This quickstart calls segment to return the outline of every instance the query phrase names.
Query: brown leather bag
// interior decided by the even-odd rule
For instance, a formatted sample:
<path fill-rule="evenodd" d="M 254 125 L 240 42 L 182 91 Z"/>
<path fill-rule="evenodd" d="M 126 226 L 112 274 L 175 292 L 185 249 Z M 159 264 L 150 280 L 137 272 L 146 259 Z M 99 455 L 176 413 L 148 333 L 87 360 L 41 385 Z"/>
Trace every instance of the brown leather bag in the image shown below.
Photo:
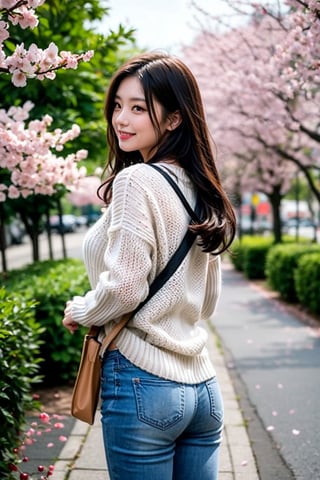
<path fill-rule="evenodd" d="M 109 346 L 131 317 L 131 313 L 123 316 L 120 321 L 113 328 L 103 341 L 102 343 L 98 341 L 98 335 L 101 329 L 100 327 L 93 326 L 85 336 L 82 351 L 81 358 L 75 383 L 72 396 L 71 409 L 71 415 L 91 425 L 94 423 L 95 414 L 98 405 L 100 390 L 101 366 L 101 361 L 100 352 Z"/>

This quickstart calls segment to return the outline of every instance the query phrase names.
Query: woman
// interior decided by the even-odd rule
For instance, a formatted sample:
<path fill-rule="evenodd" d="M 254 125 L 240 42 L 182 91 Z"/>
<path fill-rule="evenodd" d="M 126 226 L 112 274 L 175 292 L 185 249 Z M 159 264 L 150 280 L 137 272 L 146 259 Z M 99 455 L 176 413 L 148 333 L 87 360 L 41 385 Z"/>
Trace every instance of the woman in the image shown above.
<path fill-rule="evenodd" d="M 207 332 L 199 323 L 212 317 L 220 292 L 220 254 L 230 246 L 235 234 L 235 217 L 230 203 L 222 188 L 216 166 L 198 85 L 192 73 L 179 59 L 162 53 L 147 53 L 130 60 L 114 76 L 109 87 L 105 108 L 109 154 L 106 170 L 108 177 L 98 191 L 107 206 L 106 212 L 87 234 L 84 244 L 84 258 L 92 288 L 87 294 L 67 302 L 63 323 L 72 333 L 81 325 L 103 325 L 106 335 L 123 314 L 135 310 L 148 294 L 150 285 L 175 252 L 189 227 L 198 235 L 196 241 L 178 269 L 160 290 L 138 311 L 104 354 L 102 368 L 102 423 L 106 456 L 111 480 L 216 480 L 218 473 L 218 456 L 223 426 L 223 406 L 219 386 L 206 348 Z M 193 208 L 198 194 L 202 207 L 201 223 L 190 225 L 190 218 L 178 196 L 160 173 L 146 163 L 155 164 L 170 174 Z"/>

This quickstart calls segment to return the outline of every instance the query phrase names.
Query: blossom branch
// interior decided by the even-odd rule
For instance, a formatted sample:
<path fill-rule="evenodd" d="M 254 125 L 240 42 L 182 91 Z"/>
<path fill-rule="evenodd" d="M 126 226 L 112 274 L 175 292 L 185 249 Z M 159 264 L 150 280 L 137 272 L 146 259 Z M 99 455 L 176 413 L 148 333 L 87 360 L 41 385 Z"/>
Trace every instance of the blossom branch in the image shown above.
<path fill-rule="evenodd" d="M 81 61 L 88 62 L 93 56 L 94 52 L 91 50 L 87 52 L 79 54 L 74 54 L 64 51 L 59 54 L 58 48 L 54 43 L 50 43 L 49 47 L 43 50 L 32 44 L 26 50 L 23 43 L 17 46 L 12 55 L 6 56 L 2 45 L 9 37 L 9 23 L 0 20 L 0 73 L 3 73 L 12 75 L 12 83 L 17 87 L 22 87 L 26 86 L 28 78 L 37 78 L 40 80 L 47 78 L 51 80 L 55 78 L 55 71 L 62 68 L 69 69 L 76 69 Z M 38 19 L 34 12 L 34 8 L 42 4 L 46 0 L 23 0 L 11 2 L 10 0 L 6 0 L 1 3 L 7 7 L 0 10 L 0 17 L 6 13 L 7 17 L 14 26 L 18 24 L 23 28 L 34 28 L 38 23 Z"/>

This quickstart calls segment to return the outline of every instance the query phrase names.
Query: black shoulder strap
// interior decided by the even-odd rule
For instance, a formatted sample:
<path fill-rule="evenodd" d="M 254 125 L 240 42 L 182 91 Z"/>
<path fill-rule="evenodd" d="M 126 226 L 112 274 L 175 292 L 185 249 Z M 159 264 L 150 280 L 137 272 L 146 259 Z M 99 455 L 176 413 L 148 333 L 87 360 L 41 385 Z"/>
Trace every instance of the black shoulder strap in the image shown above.
<path fill-rule="evenodd" d="M 144 301 L 140 303 L 134 312 L 134 314 L 142 308 L 168 280 L 178 268 L 187 254 L 194 242 L 196 237 L 195 233 L 188 229 L 180 245 L 172 257 L 171 257 L 166 266 L 155 279 L 150 286 L 148 296 Z M 195 211 L 190 206 L 180 189 L 167 172 L 166 172 L 159 167 L 153 164 L 149 164 L 163 175 L 175 191 L 190 214 L 192 220 L 199 222 L 199 220 L 201 213 L 201 203 L 198 196 Z"/>
<path fill-rule="evenodd" d="M 149 163 L 146 164 L 148 165 L 156 170 L 163 175 L 163 176 L 168 182 L 175 191 L 176 193 L 179 197 L 190 216 L 192 220 L 196 223 L 201 223 L 199 210 L 200 208 L 200 201 L 198 207 L 198 211 L 192 209 L 181 190 L 173 179 L 170 174 L 169 174 L 162 168 L 155 164 Z"/>

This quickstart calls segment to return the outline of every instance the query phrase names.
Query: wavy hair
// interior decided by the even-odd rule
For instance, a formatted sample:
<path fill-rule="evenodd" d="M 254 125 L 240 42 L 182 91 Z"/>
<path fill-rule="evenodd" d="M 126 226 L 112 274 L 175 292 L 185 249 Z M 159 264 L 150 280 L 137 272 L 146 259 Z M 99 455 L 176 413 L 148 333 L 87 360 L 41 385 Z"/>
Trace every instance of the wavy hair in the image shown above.
<path fill-rule="evenodd" d="M 127 166 L 143 161 L 139 151 L 125 152 L 120 149 L 117 137 L 112 125 L 112 120 L 116 94 L 120 84 L 125 78 L 132 76 L 137 77 L 141 83 L 151 121 L 158 134 L 158 141 L 152 157 L 148 161 L 153 164 L 162 161 L 175 161 L 185 170 L 195 186 L 201 199 L 202 205 L 202 218 L 200 222 L 189 227 L 201 237 L 199 243 L 204 251 L 218 254 L 228 249 L 234 238 L 236 230 L 236 220 L 232 205 L 222 187 L 214 156 L 214 143 L 209 133 L 200 92 L 196 79 L 188 67 L 179 58 L 161 53 L 146 53 L 133 58 L 123 65 L 112 78 L 109 86 L 105 104 L 105 116 L 107 123 L 107 139 L 109 150 L 108 159 L 105 170 L 108 174 L 108 178 L 99 188 L 98 195 L 106 204 L 110 203 L 112 195 L 112 184 L 117 173 Z M 154 100 L 161 104 L 164 117 L 179 110 L 182 120 L 179 126 L 173 130 L 161 136 L 159 124 L 154 107 Z"/>

